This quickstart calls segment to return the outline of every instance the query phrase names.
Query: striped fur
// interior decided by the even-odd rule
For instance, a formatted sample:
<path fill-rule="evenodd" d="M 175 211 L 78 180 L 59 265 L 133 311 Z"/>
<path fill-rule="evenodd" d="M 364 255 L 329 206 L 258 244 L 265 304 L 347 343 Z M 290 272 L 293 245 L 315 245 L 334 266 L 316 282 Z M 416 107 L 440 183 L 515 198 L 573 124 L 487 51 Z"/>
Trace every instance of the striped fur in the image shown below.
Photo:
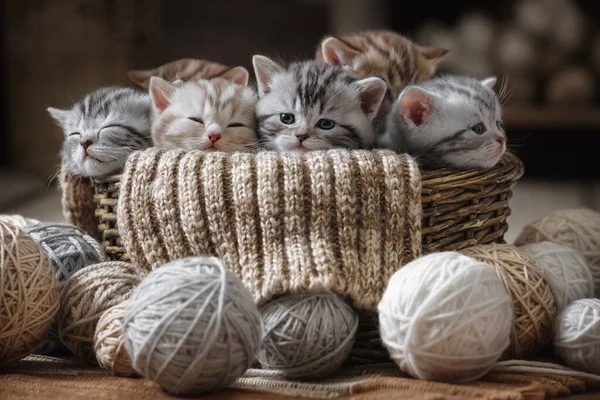
<path fill-rule="evenodd" d="M 149 86 L 149 81 L 152 76 L 160 77 L 170 82 L 174 82 L 178 80 L 185 81 L 204 79 L 210 79 L 221 76 L 232 68 L 215 62 L 205 60 L 185 58 L 162 65 L 154 69 L 146 70 L 133 70 L 128 72 L 128 76 L 130 80 L 143 88 L 147 90 Z"/>
<path fill-rule="evenodd" d="M 242 80 L 243 85 L 221 78 L 216 78 L 209 80 L 196 80 L 174 85 L 160 78 L 152 77 L 150 85 L 150 91 L 153 101 L 154 122 L 152 129 L 152 138 L 155 145 L 163 148 L 174 149 L 234 152 L 248 150 L 257 143 L 255 112 L 256 94 L 252 88 L 245 86 L 247 82 L 247 72 L 244 68 L 246 78 Z M 215 135 L 220 137 L 214 142 L 209 139 Z M 164 104 L 160 104 L 161 99 L 165 100 Z"/>
<path fill-rule="evenodd" d="M 151 122 L 150 98 L 147 94 L 130 88 L 116 87 L 108 87 L 94 91 L 67 111 L 49 107 L 48 111 L 61 127 L 65 135 L 62 152 L 63 168 L 75 175 L 93 177 L 105 176 L 117 172 L 122 169 L 129 154 L 135 150 L 148 148 L 151 144 L 150 132 Z"/>
<path fill-rule="evenodd" d="M 405 88 L 393 106 L 388 118 L 387 130 L 378 142 L 378 147 L 389 148 L 415 156 L 425 165 L 431 167 L 449 167 L 458 169 L 489 168 L 497 163 L 506 150 L 506 137 L 501 120 L 501 106 L 493 89 L 497 78 L 488 78 L 482 81 L 472 78 L 465 77 L 445 76 Z"/>
<path fill-rule="evenodd" d="M 385 82 L 378 78 L 360 79 L 341 68 L 319 61 L 311 61 L 292 64 L 285 68 L 262 56 L 255 56 L 253 60 L 258 86 L 260 99 L 257 105 L 258 131 L 262 143 L 266 148 L 279 151 L 294 151 L 323 150 L 335 148 L 359 149 L 372 147 L 374 143 L 374 135 L 372 121 L 378 110 L 386 90 Z M 290 124 L 285 122 L 284 115 L 292 115 L 293 120 Z"/>

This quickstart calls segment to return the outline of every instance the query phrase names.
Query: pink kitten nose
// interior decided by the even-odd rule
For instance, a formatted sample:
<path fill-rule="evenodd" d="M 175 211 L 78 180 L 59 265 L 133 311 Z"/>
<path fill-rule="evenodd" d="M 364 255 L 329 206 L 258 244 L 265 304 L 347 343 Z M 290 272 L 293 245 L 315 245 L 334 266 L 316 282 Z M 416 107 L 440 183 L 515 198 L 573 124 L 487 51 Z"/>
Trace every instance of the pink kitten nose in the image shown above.
<path fill-rule="evenodd" d="M 505 137 L 501 136 L 500 136 L 496 138 L 496 141 L 501 145 L 503 145 L 504 144 L 506 140 Z"/>
<path fill-rule="evenodd" d="M 295 134 L 295 135 L 299 141 L 301 143 L 307 139 L 308 139 L 309 135 L 307 134 Z"/>
<path fill-rule="evenodd" d="M 211 133 L 207 135 L 209 136 L 208 137 L 211 142 L 214 143 L 220 139 L 221 139 L 221 134 L 215 133 Z"/>
<path fill-rule="evenodd" d="M 82 146 L 84 151 L 86 151 L 89 146 L 93 144 L 93 141 L 89 140 L 85 140 L 84 142 L 81 142 L 81 146 Z"/>

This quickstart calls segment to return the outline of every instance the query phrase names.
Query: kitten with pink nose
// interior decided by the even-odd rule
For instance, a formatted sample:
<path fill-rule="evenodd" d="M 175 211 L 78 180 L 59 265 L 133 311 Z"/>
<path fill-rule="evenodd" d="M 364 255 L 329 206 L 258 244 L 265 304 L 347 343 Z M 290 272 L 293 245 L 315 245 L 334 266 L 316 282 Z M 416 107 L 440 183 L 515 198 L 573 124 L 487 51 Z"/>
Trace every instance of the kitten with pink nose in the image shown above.
<path fill-rule="evenodd" d="M 155 146 L 171 149 L 234 152 L 239 151 L 251 150 L 256 143 L 257 137 L 255 130 L 255 107 L 257 96 L 253 89 L 248 86 L 249 71 L 242 67 L 234 67 L 217 78 L 194 80 L 174 84 L 158 77 L 151 77 L 149 90 L 152 101 L 153 114 L 152 139 Z"/>

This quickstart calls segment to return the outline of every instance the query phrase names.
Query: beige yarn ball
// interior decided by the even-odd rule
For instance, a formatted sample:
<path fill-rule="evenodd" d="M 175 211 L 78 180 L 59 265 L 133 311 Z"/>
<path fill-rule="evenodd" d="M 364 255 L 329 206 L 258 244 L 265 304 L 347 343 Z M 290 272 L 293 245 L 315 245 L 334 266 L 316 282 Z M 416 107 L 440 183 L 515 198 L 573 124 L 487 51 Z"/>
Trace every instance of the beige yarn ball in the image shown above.
<path fill-rule="evenodd" d="M 594 297 L 595 292 L 593 278 L 590 270 L 587 265 L 586 261 L 578 251 L 566 246 L 550 242 L 544 242 L 540 243 L 535 243 L 522 246 L 521 249 L 534 258 L 542 269 L 544 276 L 549 283 L 554 296 L 557 307 L 559 311 L 563 309 L 575 300 Z"/>
<path fill-rule="evenodd" d="M 357 312 L 338 295 L 333 293 L 322 293 L 318 294 L 290 295 L 266 303 L 260 309 L 265 329 L 262 346 L 258 354 L 257 358 L 264 369 L 275 370 L 287 378 L 300 379 L 321 377 L 336 371 L 347 357 L 354 343 L 359 318 Z"/>
<path fill-rule="evenodd" d="M 59 335 L 62 342 L 78 357 L 92 364 L 97 364 L 96 355 L 94 349 L 94 338 L 96 327 L 100 318 L 105 311 L 129 298 L 133 290 L 143 280 L 143 273 L 130 263 L 116 261 L 99 263 L 83 268 L 71 276 L 66 282 L 61 297 L 61 307 L 59 323 Z"/>
<path fill-rule="evenodd" d="M 33 351 L 36 346 L 42 342 L 51 325 L 59 307 L 59 300 L 58 287 L 49 259 L 38 244 L 20 229 L 10 224 L 0 221 L 0 364 L 20 359 Z"/>
<path fill-rule="evenodd" d="M 600 295 L 600 213 L 587 209 L 567 209 L 554 212 L 526 226 L 516 240 L 514 245 L 521 246 L 527 244 L 548 241 L 565 245 L 579 251 L 586 260 L 594 278 L 595 293 Z"/>
<path fill-rule="evenodd" d="M 460 251 L 464 254 L 495 267 L 497 273 L 512 299 L 514 317 L 511 335 L 511 344 L 505 353 L 505 357 L 512 358 L 523 358 L 535 355 L 540 349 L 551 341 L 554 320 L 557 310 L 553 294 L 548 283 L 545 279 L 541 268 L 536 261 L 516 246 L 500 244 L 491 244 L 471 247 Z"/>
<path fill-rule="evenodd" d="M 124 313 L 128 303 L 127 300 L 110 308 L 104 312 L 100 318 L 96 327 L 94 338 L 94 347 L 97 359 L 99 364 L 113 373 L 113 375 L 126 377 L 135 375 L 131 360 L 124 346 L 123 325 Z"/>
<path fill-rule="evenodd" d="M 391 357 L 401 369 L 414 377 L 427 380 L 465 382 L 477 379 L 491 370 L 509 344 L 513 315 L 511 300 L 502 283 L 491 266 L 456 252 L 442 252 L 430 254 L 412 261 L 394 273 L 378 306 L 381 338 Z"/>
<path fill-rule="evenodd" d="M 562 358 L 570 367 L 580 370 L 595 374 L 600 374 L 600 299 L 581 299 L 572 303 L 563 310 L 557 318 L 555 326 L 556 333 L 554 342 L 556 354 Z"/>

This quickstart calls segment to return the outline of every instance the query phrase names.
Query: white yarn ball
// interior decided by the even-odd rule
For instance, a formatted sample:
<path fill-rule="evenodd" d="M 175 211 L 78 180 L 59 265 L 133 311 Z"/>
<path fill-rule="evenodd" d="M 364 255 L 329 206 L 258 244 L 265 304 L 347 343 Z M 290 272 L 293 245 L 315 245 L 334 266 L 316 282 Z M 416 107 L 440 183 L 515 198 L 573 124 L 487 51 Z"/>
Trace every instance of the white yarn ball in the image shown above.
<path fill-rule="evenodd" d="M 534 259 L 542 269 L 545 278 L 549 284 L 553 293 L 557 307 L 559 311 L 563 309 L 575 300 L 594 297 L 594 282 L 592 274 L 583 256 L 577 251 L 566 246 L 550 242 L 541 242 L 543 243 L 528 244 L 520 248 Z"/>
<path fill-rule="evenodd" d="M 227 270 L 220 260 L 214 257 L 190 257 L 169 263 L 151 272 L 134 291 L 125 310 L 123 334 L 125 339 L 125 347 L 130 356 L 134 369 L 141 375 L 157 383 L 167 391 L 174 394 L 203 393 L 213 391 L 231 384 L 251 366 L 259 349 L 262 332 L 261 317 L 250 292 L 234 274 Z"/>
<path fill-rule="evenodd" d="M 511 299 L 492 266 L 456 252 L 442 252 L 428 255 L 415 260 L 404 266 L 393 275 L 378 306 L 381 337 L 392 358 L 402 370 L 414 377 L 429 380 L 460 382 L 475 380 L 488 372 L 509 345 L 513 314 Z"/>
<path fill-rule="evenodd" d="M 555 352 L 559 356 L 571 367 L 580 370 L 595 374 L 600 374 L 600 299 L 581 299 L 572 303 L 563 310 L 558 316 L 555 323 Z"/>

